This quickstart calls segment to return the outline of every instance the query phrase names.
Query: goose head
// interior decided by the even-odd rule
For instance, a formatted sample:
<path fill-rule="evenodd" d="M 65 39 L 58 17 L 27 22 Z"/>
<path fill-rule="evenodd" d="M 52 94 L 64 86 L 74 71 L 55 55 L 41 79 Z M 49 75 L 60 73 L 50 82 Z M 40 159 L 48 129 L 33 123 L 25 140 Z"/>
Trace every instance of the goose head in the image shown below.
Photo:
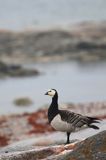
<path fill-rule="evenodd" d="M 57 91 L 54 89 L 50 89 L 44 94 L 46 95 L 50 95 L 48 96 L 55 97 L 53 96 L 57 95 Z"/>

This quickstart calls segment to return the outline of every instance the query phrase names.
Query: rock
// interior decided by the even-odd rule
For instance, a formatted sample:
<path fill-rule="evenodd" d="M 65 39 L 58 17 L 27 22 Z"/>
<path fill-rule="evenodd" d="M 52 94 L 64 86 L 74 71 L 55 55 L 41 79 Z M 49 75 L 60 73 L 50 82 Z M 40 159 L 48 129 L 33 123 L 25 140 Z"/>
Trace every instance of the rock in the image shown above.
<path fill-rule="evenodd" d="M 9 151 L 1 152 L 0 156 L 0 160 L 25 160 L 23 159 L 30 160 L 86 160 L 105 160 L 106 158 L 106 131 L 103 131 L 93 136 L 88 138 L 85 140 L 81 142 L 79 142 L 75 144 L 74 143 L 67 145 L 59 145 L 44 147 L 27 148 L 22 151 Z"/>
<path fill-rule="evenodd" d="M 102 59 L 106 58 L 106 22 L 102 21 L 104 22 L 96 22 L 92 23 L 92 22 L 78 24 L 70 27 L 66 29 L 53 29 L 38 31 L 37 30 L 18 32 L 14 32 L 4 31 L 6 32 L 1 31 L 0 34 L 0 59 L 3 60 L 7 59 L 5 60 L 12 62 L 16 62 L 20 63 L 34 61 L 44 61 L 51 60 L 56 59 L 54 60 L 75 59 L 85 61 L 89 61 Z"/>
<path fill-rule="evenodd" d="M 10 115 L 0 116 L 0 147 L 6 146 L 14 143 L 19 142 L 23 140 L 32 139 L 32 140 L 37 146 L 39 145 L 43 145 L 60 144 L 65 143 L 66 139 L 66 136 L 61 133 L 61 135 L 56 132 L 50 125 L 48 122 L 47 115 L 47 107 L 43 108 L 38 110 L 38 111 L 30 113 L 16 114 Z M 90 103 L 68 104 L 64 105 L 68 107 L 64 108 L 64 109 L 68 109 L 74 112 L 81 113 L 82 113 L 85 115 L 92 116 L 100 118 L 105 119 L 106 117 L 106 102 L 100 102 L 102 103 L 96 102 L 98 103 Z M 82 137 L 77 135 L 79 135 L 77 132 L 72 134 L 70 138 L 75 139 L 79 139 L 79 140 L 89 136 L 97 133 L 98 132 L 92 129 L 90 130 L 89 128 L 90 132 L 89 134 L 87 129 L 81 133 L 80 131 L 80 135 L 83 135 Z M 99 125 L 101 131 L 105 129 L 105 127 L 106 123 L 104 119 Z M 58 141 L 57 139 L 56 137 L 58 137 Z M 75 134 L 76 138 L 74 136 Z M 97 111 L 98 109 L 98 113 Z"/>
<path fill-rule="evenodd" d="M 48 123 L 47 116 L 47 111 L 46 109 L 42 109 L 36 112 L 23 114 L 19 114 L 0 116 L 0 136 L 2 141 L 0 141 L 0 146 L 7 146 L 5 145 L 11 144 L 18 141 L 24 140 L 28 138 L 29 139 L 35 137 L 40 134 L 49 133 L 54 131 Z"/>
<path fill-rule="evenodd" d="M 54 157 L 53 156 L 52 160 L 106 160 L 106 130 L 102 132 L 101 132 L 98 134 L 88 138 L 82 142 L 79 143 L 73 151 L 68 153 L 65 155 L 61 155 Z M 51 158 L 48 158 L 48 160 L 50 160 Z"/>
<path fill-rule="evenodd" d="M 64 146 L 53 146 L 49 147 L 45 147 L 37 149 L 35 148 L 36 149 L 31 149 L 26 151 L 18 152 L 9 153 L 5 153 L 0 156 L 0 160 L 5 160 L 3 159 L 8 160 L 6 159 L 11 160 L 21 160 L 25 159 L 30 160 L 35 160 L 46 158 L 52 155 L 58 154 L 64 150 Z"/>
<path fill-rule="evenodd" d="M 29 106 L 33 103 L 31 99 L 27 97 L 24 97 L 20 98 L 16 98 L 18 99 L 14 100 L 14 104 L 18 106 Z"/>
<path fill-rule="evenodd" d="M 106 147 L 106 132 L 105 128 L 106 124 L 106 121 L 104 120 L 99 124 L 100 130 L 96 131 L 92 129 L 84 130 L 74 133 L 70 136 L 70 140 L 75 140 L 75 142 L 73 142 L 68 145 L 64 145 L 64 144 L 66 140 L 66 135 L 63 135 L 63 133 L 56 132 L 48 123 L 47 116 L 47 109 L 46 107 L 44 108 L 32 113 L 27 113 L 14 115 L 10 115 L 0 116 L 0 160 L 24 160 L 22 159 L 31 160 L 36 160 L 34 159 L 41 160 L 39 159 L 46 160 L 80 160 L 96 160 L 94 159 L 101 160 L 105 160 Z M 67 105 L 67 109 L 71 109 L 73 111 L 83 112 L 85 114 L 103 118 L 106 118 L 106 103 L 104 102 L 103 103 L 99 103 L 77 104 L 69 104 Z M 99 115 L 97 115 L 95 111 L 97 110 L 98 108 Z M 101 132 L 99 131 L 104 131 L 102 132 L 97 134 L 97 132 Z M 91 137 L 90 138 L 89 136 L 91 135 L 95 135 Z M 85 140 L 82 140 L 87 137 L 89 137 Z M 86 108 L 87 106 L 87 110 L 83 109 Z M 77 138 L 79 140 L 76 140 L 75 139 Z M 82 138 L 80 137 L 82 134 Z"/>
<path fill-rule="evenodd" d="M 32 76 L 39 75 L 39 72 L 35 69 L 26 69 L 19 65 L 10 65 L 6 64 L 1 61 L 0 62 L 0 77 L 8 77 L 6 76 L 11 77 L 21 77 Z"/>

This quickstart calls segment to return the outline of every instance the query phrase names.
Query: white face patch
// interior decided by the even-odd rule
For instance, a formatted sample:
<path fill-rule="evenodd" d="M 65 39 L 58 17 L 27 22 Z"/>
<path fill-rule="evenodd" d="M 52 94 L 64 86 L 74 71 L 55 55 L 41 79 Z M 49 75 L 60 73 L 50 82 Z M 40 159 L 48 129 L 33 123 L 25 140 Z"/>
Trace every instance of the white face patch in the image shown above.
<path fill-rule="evenodd" d="M 48 95 L 53 97 L 55 95 L 56 91 L 52 89 L 51 89 L 49 90 L 48 91 Z"/>

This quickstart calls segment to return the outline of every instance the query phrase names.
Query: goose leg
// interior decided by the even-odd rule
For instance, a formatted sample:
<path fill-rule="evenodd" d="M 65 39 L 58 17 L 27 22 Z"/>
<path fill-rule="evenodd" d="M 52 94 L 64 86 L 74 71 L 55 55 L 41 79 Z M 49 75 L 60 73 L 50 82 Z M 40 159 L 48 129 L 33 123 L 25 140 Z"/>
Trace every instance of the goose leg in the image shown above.
<path fill-rule="evenodd" d="M 69 144 L 70 142 L 69 138 L 70 140 L 70 132 L 67 132 L 67 140 L 66 144 Z"/>

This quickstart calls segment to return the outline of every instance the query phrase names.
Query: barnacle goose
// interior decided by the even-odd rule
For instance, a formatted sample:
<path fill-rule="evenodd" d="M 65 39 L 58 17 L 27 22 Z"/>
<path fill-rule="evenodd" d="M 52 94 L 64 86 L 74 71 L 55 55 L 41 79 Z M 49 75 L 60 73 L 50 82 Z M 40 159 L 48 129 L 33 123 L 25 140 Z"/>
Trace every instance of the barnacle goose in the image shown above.
<path fill-rule="evenodd" d="M 67 134 L 67 140 L 66 144 L 70 143 L 69 139 L 70 137 L 70 133 L 74 131 L 76 129 L 81 127 L 85 125 L 90 128 L 97 129 L 98 129 L 100 128 L 93 124 L 94 123 L 99 123 L 99 119 L 92 117 L 82 116 L 84 115 L 79 114 L 66 110 L 62 110 L 58 109 L 58 94 L 56 90 L 55 89 L 51 89 L 49 90 L 44 94 L 47 95 L 48 95 L 52 97 L 52 103 L 51 103 L 49 108 L 48 111 L 48 118 L 49 122 L 53 128 L 59 131 L 66 132 Z"/>

